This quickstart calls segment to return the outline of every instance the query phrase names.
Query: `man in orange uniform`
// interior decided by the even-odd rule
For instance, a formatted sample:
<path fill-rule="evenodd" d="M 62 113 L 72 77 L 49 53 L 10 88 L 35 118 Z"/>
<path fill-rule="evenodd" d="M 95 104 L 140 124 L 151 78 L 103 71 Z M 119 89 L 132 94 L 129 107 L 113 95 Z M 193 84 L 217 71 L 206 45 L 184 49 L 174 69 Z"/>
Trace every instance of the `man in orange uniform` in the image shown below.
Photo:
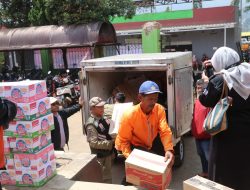
<path fill-rule="evenodd" d="M 124 112 L 122 117 L 118 134 L 116 138 L 115 145 L 116 149 L 122 151 L 123 155 L 127 158 L 131 152 L 133 148 L 136 148 L 151 152 L 156 152 L 152 148 L 152 144 L 158 133 L 160 134 L 160 138 L 164 148 L 165 154 L 165 160 L 170 159 L 170 166 L 172 166 L 174 162 L 173 146 L 172 141 L 172 134 L 171 130 L 168 125 L 166 120 L 166 116 L 164 107 L 157 103 L 158 99 L 158 94 L 161 93 L 158 86 L 155 82 L 151 81 L 146 81 L 140 85 L 138 97 L 141 102 L 130 109 Z"/>

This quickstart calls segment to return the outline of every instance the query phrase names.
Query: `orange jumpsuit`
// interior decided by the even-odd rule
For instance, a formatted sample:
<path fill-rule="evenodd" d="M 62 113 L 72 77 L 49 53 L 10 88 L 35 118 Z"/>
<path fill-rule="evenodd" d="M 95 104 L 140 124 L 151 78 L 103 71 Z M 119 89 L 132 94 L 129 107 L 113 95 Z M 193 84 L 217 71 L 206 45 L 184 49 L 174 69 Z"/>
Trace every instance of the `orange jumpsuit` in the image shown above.
<path fill-rule="evenodd" d="M 131 152 L 131 144 L 134 146 L 138 146 L 143 147 L 149 150 L 151 149 L 153 141 L 159 132 L 162 144 L 163 144 L 165 152 L 169 150 L 172 151 L 173 149 L 172 138 L 172 134 L 171 130 L 168 125 L 166 120 L 166 116 L 164 108 L 159 104 L 155 104 L 153 109 L 149 115 L 144 114 L 139 104 L 130 109 L 125 111 L 121 119 L 120 126 L 116 139 L 115 144 L 116 149 L 121 151 L 125 157 L 128 157 Z"/>

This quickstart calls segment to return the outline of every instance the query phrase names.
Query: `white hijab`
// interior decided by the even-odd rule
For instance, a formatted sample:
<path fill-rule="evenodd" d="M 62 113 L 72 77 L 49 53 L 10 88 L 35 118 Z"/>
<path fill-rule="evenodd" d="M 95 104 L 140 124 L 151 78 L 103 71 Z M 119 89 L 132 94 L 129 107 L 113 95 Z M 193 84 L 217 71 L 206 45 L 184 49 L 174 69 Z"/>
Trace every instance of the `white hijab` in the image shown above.
<path fill-rule="evenodd" d="M 231 91 L 232 87 L 240 96 L 246 100 L 249 97 L 250 93 L 250 64 L 246 62 L 242 63 L 238 66 L 233 67 L 226 70 L 224 69 L 240 61 L 240 57 L 236 51 L 230 48 L 226 47 L 220 47 L 220 48 L 216 50 L 216 51 L 211 59 L 211 62 L 216 72 L 218 72 L 223 73 L 223 77 L 224 79 L 227 83 L 228 87 Z"/>

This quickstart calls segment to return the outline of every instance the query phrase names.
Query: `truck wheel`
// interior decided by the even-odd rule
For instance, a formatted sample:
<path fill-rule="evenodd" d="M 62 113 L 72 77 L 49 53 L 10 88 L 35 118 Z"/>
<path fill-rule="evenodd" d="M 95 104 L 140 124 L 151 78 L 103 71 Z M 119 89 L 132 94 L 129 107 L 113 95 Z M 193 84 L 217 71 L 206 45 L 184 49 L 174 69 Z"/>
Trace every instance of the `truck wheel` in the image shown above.
<path fill-rule="evenodd" d="M 175 159 L 174 166 L 176 167 L 180 167 L 182 164 L 184 160 L 184 143 L 182 139 L 181 137 L 181 139 L 176 145 L 174 148 L 175 152 Z"/>

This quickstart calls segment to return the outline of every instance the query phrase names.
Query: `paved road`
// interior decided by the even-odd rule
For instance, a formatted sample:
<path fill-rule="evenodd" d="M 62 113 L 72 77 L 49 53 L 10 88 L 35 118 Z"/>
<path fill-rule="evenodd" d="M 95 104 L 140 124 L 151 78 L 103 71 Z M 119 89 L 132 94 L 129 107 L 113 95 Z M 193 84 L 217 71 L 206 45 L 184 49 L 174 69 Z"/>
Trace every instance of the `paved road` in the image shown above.
<path fill-rule="evenodd" d="M 180 190 L 182 190 L 183 182 L 185 180 L 198 174 L 200 171 L 201 166 L 199 158 L 197 155 L 195 147 L 195 143 L 193 137 L 188 135 L 184 137 L 185 149 L 185 159 L 183 164 L 181 167 L 173 169 L 173 174 L 172 181 L 170 185 L 169 189 Z M 70 133 L 70 137 L 69 146 L 70 152 L 81 152 L 90 153 L 89 147 L 87 142 L 86 140 L 86 136 L 83 135 L 82 130 L 82 123 L 81 116 L 80 112 L 79 112 L 69 118 Z M 114 163 L 112 173 L 113 171 L 113 183 L 118 184 L 121 182 L 122 178 L 124 175 L 124 167 L 123 163 L 121 159 L 117 161 L 119 162 Z"/>

